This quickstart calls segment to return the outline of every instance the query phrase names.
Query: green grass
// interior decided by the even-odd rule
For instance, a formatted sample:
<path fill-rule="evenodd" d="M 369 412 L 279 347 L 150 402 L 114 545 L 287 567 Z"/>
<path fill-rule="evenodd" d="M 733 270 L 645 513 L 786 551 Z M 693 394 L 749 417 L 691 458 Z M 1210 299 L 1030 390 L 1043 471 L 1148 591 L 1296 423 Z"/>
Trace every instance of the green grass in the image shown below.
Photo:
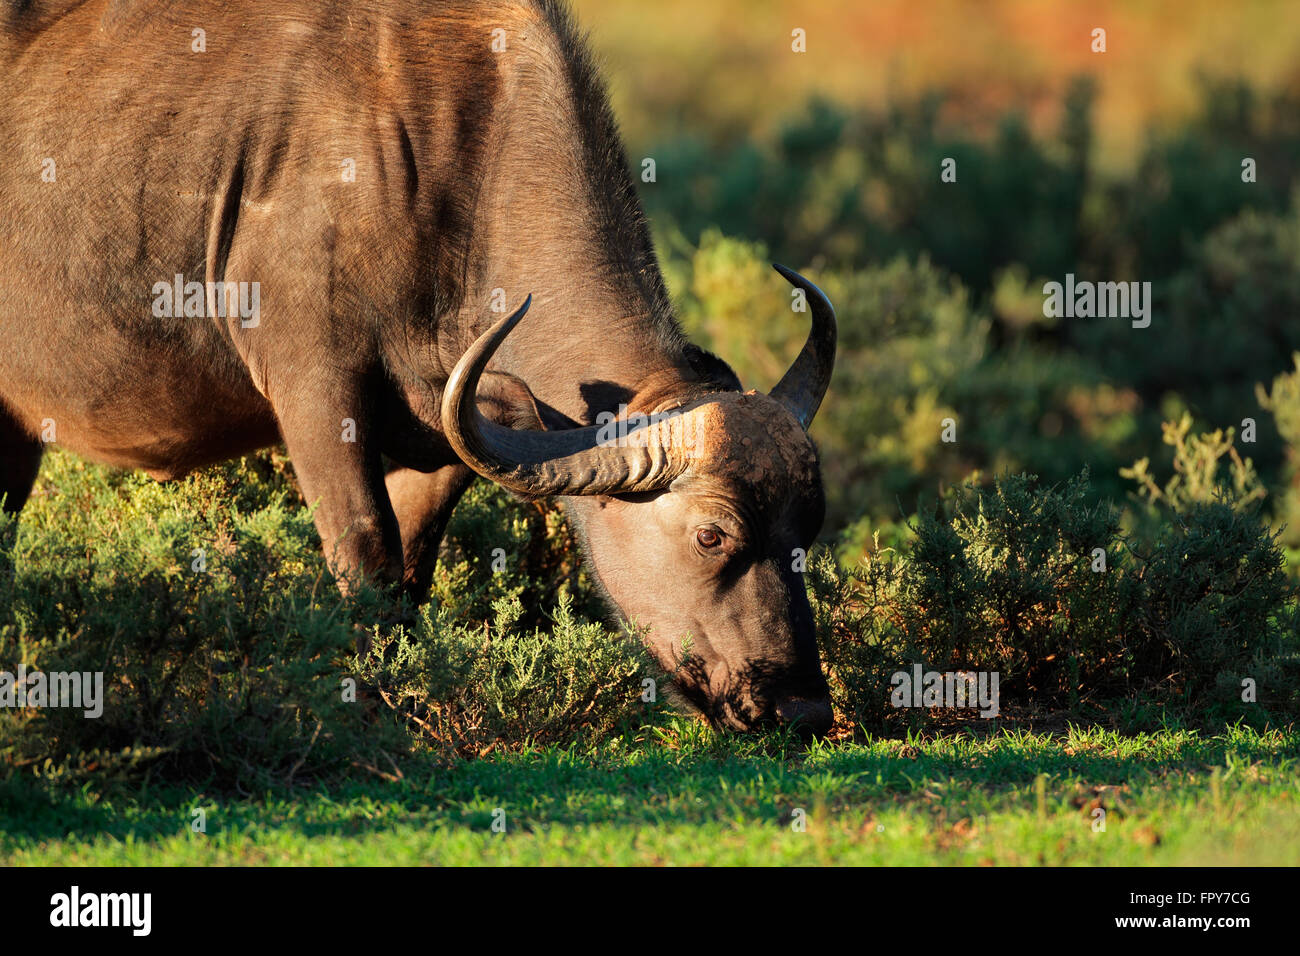
<path fill-rule="evenodd" d="M 148 789 L 128 796 L 12 787 L 0 793 L 0 863 L 76 865 L 349 864 L 843 864 L 1294 865 L 1300 861 L 1300 733 L 1233 729 L 1214 737 L 1181 730 L 1131 736 L 1079 728 L 1055 735 L 1006 731 L 981 739 L 963 734 L 921 739 L 817 744 L 806 750 L 778 738 L 748 739 L 714 734 L 689 721 L 678 720 L 631 743 L 616 737 L 597 750 L 543 749 L 447 763 L 416 761 L 399 781 L 357 777 L 334 787 L 275 792 L 235 799 L 194 790 Z M 207 834 L 189 832 L 194 807 L 206 809 Z M 1106 831 L 1094 832 L 1092 809 L 1106 808 Z M 505 810 L 505 833 L 492 832 L 494 808 Z M 807 812 L 804 832 L 791 828 L 796 807 Z"/>

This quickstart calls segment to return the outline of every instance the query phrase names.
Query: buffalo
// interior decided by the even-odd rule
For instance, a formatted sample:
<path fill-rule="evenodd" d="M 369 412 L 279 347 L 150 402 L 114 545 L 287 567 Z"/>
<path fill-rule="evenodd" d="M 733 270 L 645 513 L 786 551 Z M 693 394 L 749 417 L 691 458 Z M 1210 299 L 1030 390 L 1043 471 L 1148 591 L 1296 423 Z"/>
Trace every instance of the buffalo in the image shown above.
<path fill-rule="evenodd" d="M 825 733 L 833 717 L 798 558 L 820 532 L 825 506 L 817 454 L 806 433 L 831 380 L 837 333 L 832 305 L 808 279 L 777 267 L 805 295 L 812 329 L 801 352 L 770 394 L 745 390 L 725 362 L 687 341 L 676 322 L 618 131 L 594 63 L 566 8 L 553 0 L 199 0 L 179 6 L 122 0 L 0 0 L 0 491 L 10 512 L 23 508 L 46 444 L 163 479 L 283 441 L 344 592 L 365 576 L 424 594 L 451 510 L 477 475 L 525 497 L 556 497 L 578 535 L 585 560 L 617 619 L 642 632 L 686 699 L 717 723 L 742 730 L 773 722 Z"/>

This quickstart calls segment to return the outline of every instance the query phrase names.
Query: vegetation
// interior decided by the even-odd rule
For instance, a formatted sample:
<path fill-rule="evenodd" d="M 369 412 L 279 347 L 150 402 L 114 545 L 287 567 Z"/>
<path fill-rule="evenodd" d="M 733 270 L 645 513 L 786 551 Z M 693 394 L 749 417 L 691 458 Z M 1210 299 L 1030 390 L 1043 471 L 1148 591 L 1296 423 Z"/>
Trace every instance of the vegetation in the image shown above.
<path fill-rule="evenodd" d="M 439 765 L 421 762 L 399 780 L 356 779 L 325 788 L 260 791 L 253 797 L 156 784 L 127 795 L 75 790 L 53 795 L 27 787 L 0 791 L 0 860 L 13 864 L 142 865 L 284 864 L 443 865 L 470 864 L 553 865 L 1010 864 L 1215 865 L 1249 860 L 1264 865 L 1295 865 L 1300 838 L 1296 737 L 1236 728 L 1208 737 L 1177 729 L 1134 735 L 1074 727 L 1054 735 L 1009 731 L 985 738 L 950 735 L 783 749 L 779 742 L 717 737 L 693 723 L 675 720 L 663 727 L 598 747 L 551 747 Z"/>

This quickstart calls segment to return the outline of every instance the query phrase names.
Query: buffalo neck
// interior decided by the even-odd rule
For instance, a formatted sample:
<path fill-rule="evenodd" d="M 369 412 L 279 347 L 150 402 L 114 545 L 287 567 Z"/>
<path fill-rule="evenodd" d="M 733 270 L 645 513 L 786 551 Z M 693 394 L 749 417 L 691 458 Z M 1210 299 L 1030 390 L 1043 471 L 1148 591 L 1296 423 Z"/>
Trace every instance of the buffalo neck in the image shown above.
<path fill-rule="evenodd" d="M 693 381 L 687 343 L 676 323 L 617 127 L 597 75 L 581 50 L 568 48 L 568 35 L 544 28 L 510 31 L 506 47 L 491 62 L 496 101 L 482 138 L 485 161 L 476 172 L 464 292 L 454 335 L 440 342 L 446 372 L 476 336 L 531 294 L 533 307 L 497 355 L 494 367 L 524 380 L 541 407 L 582 425 L 652 392 L 656 401 Z"/>

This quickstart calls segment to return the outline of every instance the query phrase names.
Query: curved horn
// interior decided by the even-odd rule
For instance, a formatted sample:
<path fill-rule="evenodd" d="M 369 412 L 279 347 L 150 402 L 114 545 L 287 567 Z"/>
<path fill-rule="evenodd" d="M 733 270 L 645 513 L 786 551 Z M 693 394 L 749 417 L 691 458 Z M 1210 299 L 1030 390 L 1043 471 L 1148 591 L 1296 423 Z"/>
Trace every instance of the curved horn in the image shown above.
<path fill-rule="evenodd" d="M 650 424 L 639 440 L 601 443 L 601 432 L 610 426 L 593 426 L 555 431 L 510 429 L 488 420 L 477 409 L 476 392 L 481 375 L 502 342 L 523 317 L 531 302 L 531 294 L 517 311 L 493 325 L 464 353 L 449 377 L 442 399 L 441 420 L 444 432 L 457 455 L 477 473 L 513 491 L 533 497 L 552 495 L 588 495 L 653 491 L 664 487 L 686 469 L 684 457 L 671 455 L 672 442 L 663 440 L 664 431 Z"/>
<path fill-rule="evenodd" d="M 812 326 L 809 336 L 799 356 L 771 392 L 770 396 L 779 401 L 798 419 L 805 430 L 810 426 L 828 387 L 833 369 L 836 350 L 837 328 L 834 310 L 829 300 L 817 286 L 799 274 L 779 264 L 773 264 L 774 269 L 796 287 L 804 290 L 811 306 Z"/>

